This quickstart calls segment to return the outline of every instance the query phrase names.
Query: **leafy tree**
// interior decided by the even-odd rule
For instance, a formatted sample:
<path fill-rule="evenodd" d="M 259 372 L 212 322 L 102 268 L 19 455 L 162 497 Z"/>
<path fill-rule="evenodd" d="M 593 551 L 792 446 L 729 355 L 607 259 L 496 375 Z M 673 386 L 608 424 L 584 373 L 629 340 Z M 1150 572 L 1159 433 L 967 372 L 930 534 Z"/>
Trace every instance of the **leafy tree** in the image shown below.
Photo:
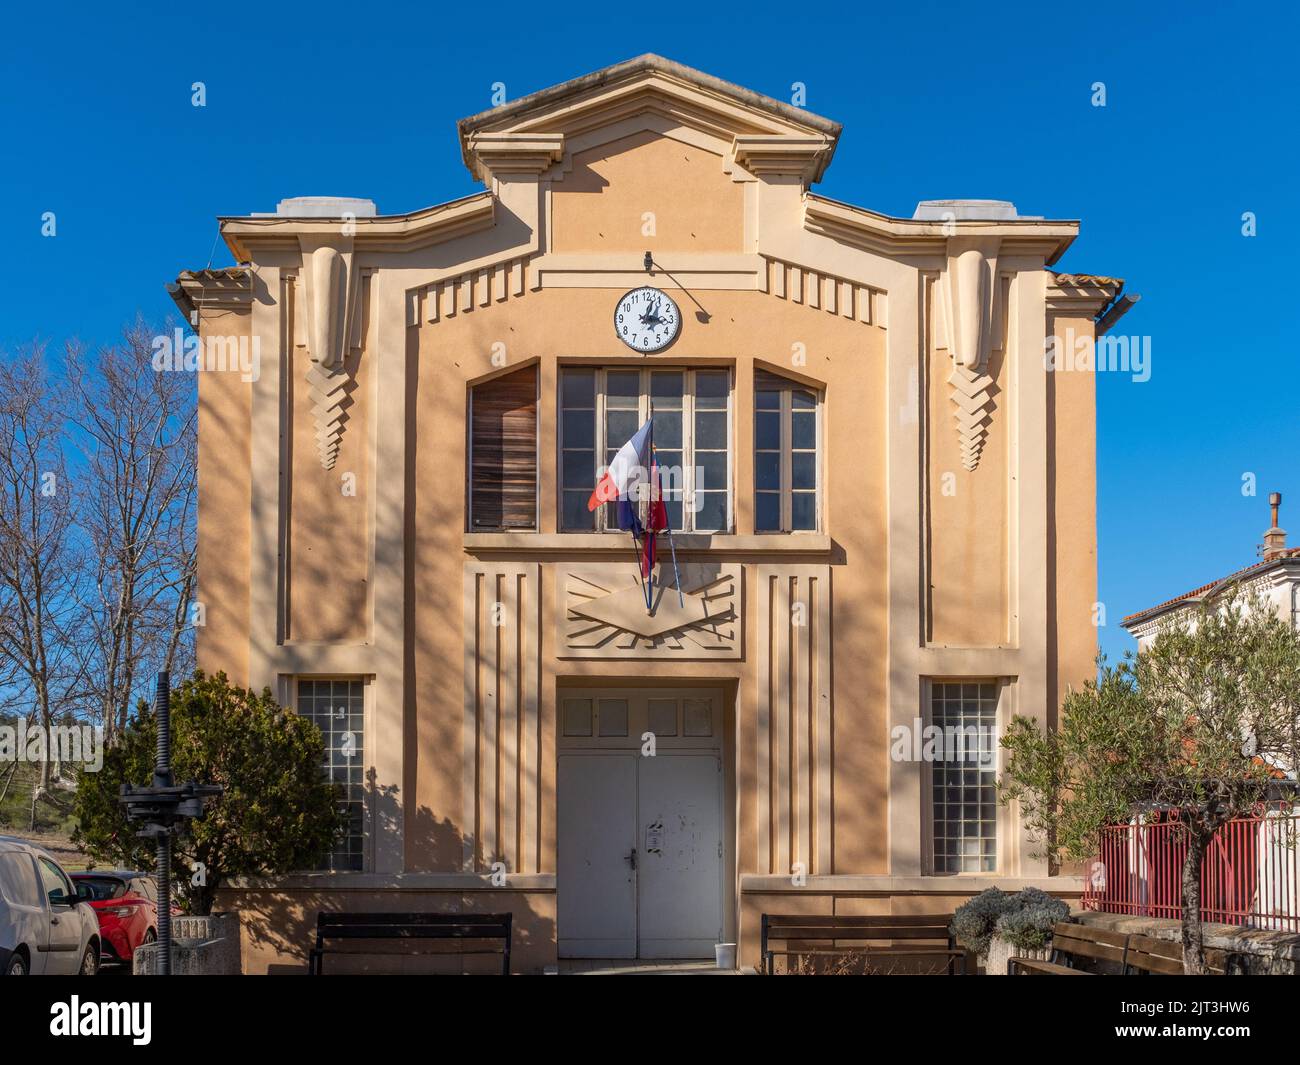
<path fill-rule="evenodd" d="M 1086 862 L 1098 854 L 1102 827 L 1158 811 L 1171 818 L 1187 847 L 1181 874 L 1183 971 L 1193 974 L 1205 973 L 1200 890 L 1202 866 L 1213 836 L 1227 821 L 1256 813 L 1264 801 L 1294 792 L 1296 766 L 1300 766 L 1300 635 L 1258 598 L 1231 593 L 1171 622 L 1145 651 L 1111 668 L 1101 659 L 1098 679 L 1065 696 L 1058 730 L 1044 733 L 1031 718 L 1014 717 L 1001 743 L 1008 753 L 999 787 L 1004 801 L 1018 800 L 1027 826 L 1051 855 Z"/>
<path fill-rule="evenodd" d="M 197 670 L 171 696 L 172 763 L 175 780 L 223 785 L 222 797 L 209 801 L 208 812 L 172 844 L 178 887 L 193 913 L 209 914 L 221 883 L 229 877 L 281 873 L 316 867 L 342 830 L 344 819 L 338 788 L 324 778 L 325 751 L 320 731 L 311 721 L 281 707 L 266 689 L 260 694 L 231 685 L 223 672 L 211 677 Z M 101 772 L 82 774 L 74 807 L 79 825 L 72 839 L 96 858 L 133 868 L 152 869 L 155 853 L 152 842 L 138 838 L 118 799 L 121 784 L 145 785 L 151 779 L 156 753 L 156 724 L 153 709 L 143 702 L 106 754 Z"/>

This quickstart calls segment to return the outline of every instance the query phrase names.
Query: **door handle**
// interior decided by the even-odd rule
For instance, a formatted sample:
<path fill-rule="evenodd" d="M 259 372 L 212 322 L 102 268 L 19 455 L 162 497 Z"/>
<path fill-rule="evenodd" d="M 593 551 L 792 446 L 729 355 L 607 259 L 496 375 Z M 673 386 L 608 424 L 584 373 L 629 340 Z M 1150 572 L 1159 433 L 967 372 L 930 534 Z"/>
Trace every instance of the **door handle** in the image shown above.
<path fill-rule="evenodd" d="M 631 852 L 627 855 L 624 856 L 624 860 L 629 862 L 634 871 L 637 867 L 637 853 L 636 848 L 632 848 Z"/>
<path fill-rule="evenodd" d="M 59 925 L 59 918 L 56 916 L 52 916 L 50 921 L 51 925 Z"/>

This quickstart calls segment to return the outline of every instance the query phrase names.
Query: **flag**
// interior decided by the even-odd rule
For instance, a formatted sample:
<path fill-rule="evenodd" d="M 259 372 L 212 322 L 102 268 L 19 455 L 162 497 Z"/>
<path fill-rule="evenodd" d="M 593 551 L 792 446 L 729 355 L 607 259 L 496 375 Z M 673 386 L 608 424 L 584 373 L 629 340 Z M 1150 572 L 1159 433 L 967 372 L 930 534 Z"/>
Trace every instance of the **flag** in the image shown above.
<path fill-rule="evenodd" d="M 617 500 L 619 528 L 637 530 L 636 503 L 643 490 L 638 487 L 647 480 L 651 462 L 652 442 L 652 420 L 647 420 L 616 454 L 589 499 L 588 510 L 594 511 L 603 504 Z"/>
<path fill-rule="evenodd" d="M 602 505 L 617 500 L 617 517 L 619 528 L 631 531 L 636 542 L 642 579 L 649 579 L 655 565 L 657 532 L 668 530 L 667 512 L 663 499 L 660 473 L 654 456 L 652 419 L 648 419 L 617 453 L 595 488 L 588 502 L 589 512 Z"/>

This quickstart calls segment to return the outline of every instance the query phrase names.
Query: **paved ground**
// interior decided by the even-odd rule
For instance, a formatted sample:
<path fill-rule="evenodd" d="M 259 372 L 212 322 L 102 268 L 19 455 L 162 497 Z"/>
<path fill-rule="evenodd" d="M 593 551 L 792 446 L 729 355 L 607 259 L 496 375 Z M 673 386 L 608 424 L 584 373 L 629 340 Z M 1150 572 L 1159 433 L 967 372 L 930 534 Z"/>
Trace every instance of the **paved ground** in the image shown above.
<path fill-rule="evenodd" d="M 739 970 L 719 970 L 710 960 L 644 960 L 564 959 L 559 962 L 558 973 L 562 975 L 739 975 Z"/>

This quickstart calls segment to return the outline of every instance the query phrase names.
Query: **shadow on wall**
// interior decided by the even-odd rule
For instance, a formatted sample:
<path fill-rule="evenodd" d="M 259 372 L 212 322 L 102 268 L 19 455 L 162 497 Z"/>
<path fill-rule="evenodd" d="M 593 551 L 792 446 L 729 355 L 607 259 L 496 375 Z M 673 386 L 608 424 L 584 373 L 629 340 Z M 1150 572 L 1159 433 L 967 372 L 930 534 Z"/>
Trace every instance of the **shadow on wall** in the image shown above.
<path fill-rule="evenodd" d="M 291 887 L 261 886 L 221 889 L 217 908 L 238 910 L 242 918 L 245 973 L 305 974 L 319 912 L 512 913 L 512 971 L 516 973 L 538 972 L 555 961 L 555 895 L 551 892 L 525 892 L 507 887 L 492 888 L 486 877 L 478 890 L 347 886 L 351 874 L 311 873 L 293 877 Z M 344 943 L 342 953 L 326 955 L 326 971 L 335 974 L 384 974 L 499 973 L 500 955 L 463 953 L 493 946 L 475 941 L 432 941 Z M 436 817 L 428 807 L 419 807 L 408 830 L 408 840 L 417 844 L 417 852 L 432 856 L 432 867 L 445 873 L 461 869 L 462 834 L 450 820 Z M 402 810 L 395 797 L 396 788 L 374 789 L 382 794 L 375 804 L 377 834 L 394 831 Z M 416 882 L 428 874 L 414 872 L 405 875 Z"/>

